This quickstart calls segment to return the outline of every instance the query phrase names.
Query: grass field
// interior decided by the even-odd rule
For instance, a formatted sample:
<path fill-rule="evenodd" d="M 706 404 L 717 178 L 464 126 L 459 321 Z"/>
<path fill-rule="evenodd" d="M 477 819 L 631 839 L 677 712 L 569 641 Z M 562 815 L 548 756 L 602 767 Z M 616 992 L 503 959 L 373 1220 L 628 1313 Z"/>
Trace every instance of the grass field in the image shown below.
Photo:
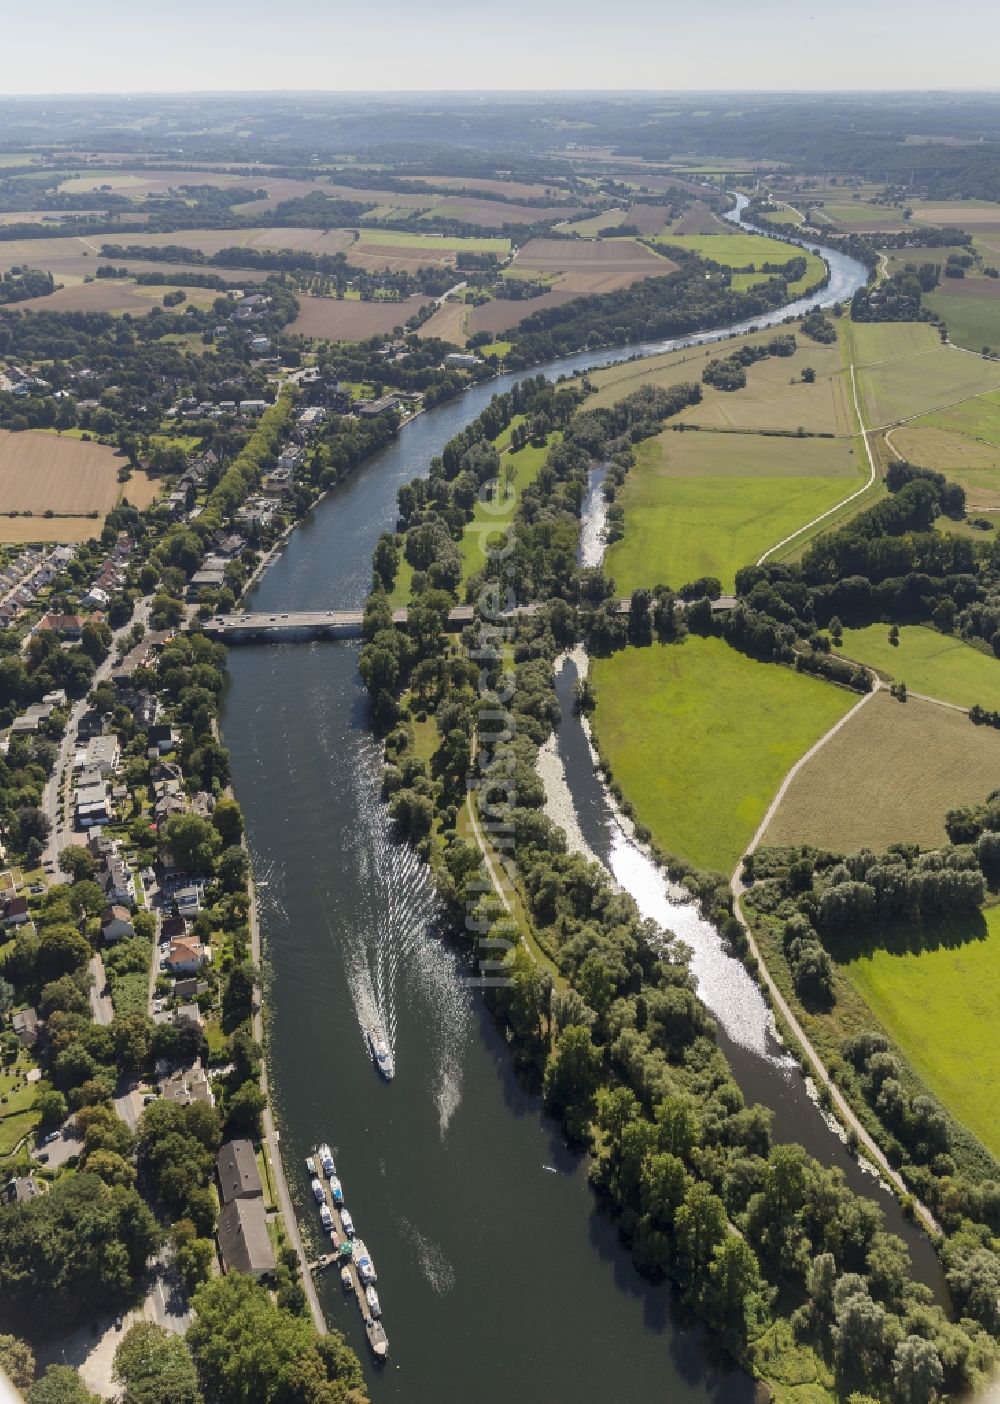
<path fill-rule="evenodd" d="M 1000 348 L 1000 280 L 983 277 L 967 277 L 960 279 L 942 279 L 938 287 L 924 298 L 924 303 L 943 319 L 947 327 L 950 339 L 960 346 L 980 353 L 984 347 Z"/>
<path fill-rule="evenodd" d="M 1000 507 L 1000 445 L 918 420 L 891 431 L 891 444 L 903 458 L 912 463 L 941 471 L 966 489 L 969 508 L 982 507 Z"/>
<path fill-rule="evenodd" d="M 466 527 L 460 545 L 463 562 L 463 578 L 467 577 L 482 569 L 485 564 L 491 541 L 499 542 L 500 537 L 494 533 L 501 533 L 512 518 L 521 494 L 535 479 L 544 461 L 549 447 L 562 436 L 557 433 L 549 436 L 545 444 L 540 446 L 527 445 L 515 453 L 503 453 L 501 459 L 501 481 L 497 499 L 487 504 L 477 501 L 473 517 Z M 497 446 L 502 449 L 509 445 L 511 429 L 524 419 L 519 415 L 497 440 Z M 508 482 L 507 474 L 510 469 L 513 473 Z"/>
<path fill-rule="evenodd" d="M 871 699 L 794 778 L 764 836 L 764 845 L 809 844 L 848 853 L 866 845 L 878 851 L 895 842 L 915 842 L 928 849 L 948 842 L 943 819 L 948 808 L 982 801 L 990 785 L 983 779 L 1000 771 L 1000 733 L 989 727 L 974 727 L 962 713 L 912 698 L 903 705 L 883 692 Z"/>
<path fill-rule="evenodd" d="M 756 234 L 732 232 L 733 233 L 677 235 L 671 233 L 662 236 L 656 242 L 675 246 L 729 267 L 740 268 L 751 265 L 758 270 L 765 263 L 783 263 L 803 252 L 797 245 L 788 244 Z"/>
<path fill-rule="evenodd" d="M 288 328 L 289 332 L 311 338 L 338 341 L 355 341 L 390 332 L 397 326 L 403 326 L 407 320 L 430 300 L 421 295 L 414 295 L 402 302 L 368 301 L 299 295 L 299 315 Z"/>
<path fill-rule="evenodd" d="M 923 949 L 879 949 L 855 959 L 842 968 L 931 1091 L 995 1154 L 1000 1156 L 1000 1119 L 997 1115 L 997 1099 L 1000 1094 L 1000 1040 L 996 1035 L 1000 1022 L 1000 907 L 985 910 L 985 921 L 969 932 L 925 930 Z"/>
<path fill-rule="evenodd" d="M 1000 387 L 1000 367 L 942 345 L 934 328 L 922 323 L 852 324 L 847 332 L 854 346 L 858 388 L 867 424 L 878 427 L 931 412 Z"/>
<path fill-rule="evenodd" d="M 728 393 L 703 384 L 701 403 L 684 411 L 676 419 L 713 428 L 753 431 L 778 430 L 853 435 L 856 431 L 849 381 L 844 371 L 840 346 L 821 346 L 802 336 L 795 327 L 799 347 L 792 357 L 768 358 L 748 367 L 746 388 Z M 645 385 L 665 387 L 685 381 L 700 382 L 706 360 L 733 353 L 737 348 L 770 340 L 775 332 L 768 330 L 704 347 L 685 349 L 592 372 L 589 377 L 599 392 L 587 402 L 589 407 L 608 406 Z M 817 375 L 814 384 L 803 383 L 801 377 L 804 367 L 811 366 Z"/>
<path fill-rule="evenodd" d="M 77 439 L 27 431 L 16 433 L 0 429 L 0 540 L 76 540 L 99 534 L 102 519 L 120 494 L 117 476 L 121 461 L 111 448 Z M 78 518 L 73 535 L 49 534 L 50 528 L 62 529 L 62 522 L 8 517 L 2 514 L 13 511 L 40 514 L 47 510 Z M 98 511 L 99 519 L 87 519 L 85 513 Z M 24 536 L 24 522 L 32 534 Z"/>
<path fill-rule="evenodd" d="M 726 590 L 732 588 L 736 571 L 846 496 L 866 479 L 866 460 L 857 458 L 856 441 L 701 432 L 677 433 L 669 430 L 637 447 L 637 460 L 617 498 L 625 513 L 625 536 L 609 548 L 604 568 L 622 595 L 638 587 L 665 583 L 675 588 L 702 575 L 717 575 Z"/>
<path fill-rule="evenodd" d="M 362 248 L 372 245 L 395 248 L 416 249 L 432 252 L 443 248 L 452 252 L 460 251 L 482 253 L 494 253 L 503 258 L 510 252 L 510 242 L 507 238 L 441 236 L 429 234 L 419 234 L 389 230 L 363 230 L 359 234 L 358 244 Z"/>
<path fill-rule="evenodd" d="M 681 645 L 656 645 L 641 649 L 629 648 L 591 664 L 597 703 L 593 727 L 617 783 L 661 847 L 704 867 L 729 873 L 756 828 L 788 768 L 858 700 L 845 691 L 779 666 L 760 663 L 730 649 L 722 640 L 691 636 Z"/>
<path fill-rule="evenodd" d="M 845 629 L 840 653 L 877 669 L 888 678 L 905 682 L 909 690 L 966 708 L 977 702 L 989 709 L 1000 709 L 1000 662 L 955 638 L 923 626 L 900 626 L 898 647 L 888 642 L 889 625 L 879 624 L 862 629 Z"/>

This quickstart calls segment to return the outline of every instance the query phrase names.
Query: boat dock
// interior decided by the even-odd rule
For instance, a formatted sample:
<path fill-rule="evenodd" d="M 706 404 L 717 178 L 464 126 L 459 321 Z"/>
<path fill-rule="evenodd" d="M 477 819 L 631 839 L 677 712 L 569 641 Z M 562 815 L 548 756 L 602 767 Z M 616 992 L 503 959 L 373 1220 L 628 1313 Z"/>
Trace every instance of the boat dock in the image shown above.
<path fill-rule="evenodd" d="M 334 1249 L 334 1253 L 325 1253 L 308 1266 L 315 1273 L 337 1268 L 339 1273 L 346 1265 L 351 1279 L 351 1289 L 361 1314 L 372 1353 L 377 1361 L 384 1361 L 388 1353 L 388 1341 L 380 1319 L 373 1319 L 365 1294 L 365 1289 L 353 1258 L 342 1258 L 340 1254 L 343 1245 L 352 1241 L 344 1229 L 340 1211 L 332 1198 L 328 1178 L 321 1172 L 317 1175 L 323 1187 L 324 1201 L 331 1213 L 334 1227 L 329 1236 Z M 314 1150 L 313 1155 L 319 1165 L 318 1152 Z"/>

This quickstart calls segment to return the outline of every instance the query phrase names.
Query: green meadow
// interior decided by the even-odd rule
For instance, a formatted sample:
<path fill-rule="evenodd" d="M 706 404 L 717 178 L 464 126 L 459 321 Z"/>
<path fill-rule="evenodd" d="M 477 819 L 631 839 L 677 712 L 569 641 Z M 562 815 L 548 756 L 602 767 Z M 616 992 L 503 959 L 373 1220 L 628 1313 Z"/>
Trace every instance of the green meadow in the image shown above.
<path fill-rule="evenodd" d="M 899 643 L 895 646 L 889 642 L 889 624 L 877 624 L 861 629 L 845 629 L 840 652 L 850 658 L 869 665 L 893 680 L 904 681 L 909 690 L 966 708 L 976 703 L 992 710 L 1000 708 L 1000 662 L 956 638 L 923 626 L 902 626 L 899 630 Z"/>
<path fill-rule="evenodd" d="M 1000 940 L 1000 908 L 992 907 L 983 912 L 984 926 L 961 940 L 953 930 L 926 929 L 922 950 L 878 948 L 847 963 L 843 969 L 927 1086 L 993 1153 L 1000 1156 L 1000 1119 L 997 1115 L 997 1100 L 1000 1093 Z"/>
<path fill-rule="evenodd" d="M 681 644 L 628 648 L 592 662 L 592 680 L 597 700 L 593 723 L 603 756 L 611 767 L 614 779 L 632 803 L 638 821 L 647 827 L 660 847 L 701 867 L 729 873 L 753 834 L 788 769 L 858 700 L 848 692 L 783 667 L 761 663 L 731 649 L 721 639 L 690 636 Z"/>

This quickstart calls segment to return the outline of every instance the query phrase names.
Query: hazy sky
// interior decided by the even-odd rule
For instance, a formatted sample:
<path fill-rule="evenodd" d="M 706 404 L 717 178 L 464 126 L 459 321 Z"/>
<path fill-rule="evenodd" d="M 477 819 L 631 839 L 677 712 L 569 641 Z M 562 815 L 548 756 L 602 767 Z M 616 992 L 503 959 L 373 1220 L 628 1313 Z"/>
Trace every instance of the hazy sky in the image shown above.
<path fill-rule="evenodd" d="M 37 0 L 34 4 L 4 0 L 0 4 L 0 94 L 288 89 L 356 90 L 469 89 L 780 89 L 997 88 L 1000 6 L 995 0 L 962 0 L 944 7 L 936 0 L 705 0 L 438 0 L 383 0 L 362 4 L 333 0 L 103 0 Z"/>

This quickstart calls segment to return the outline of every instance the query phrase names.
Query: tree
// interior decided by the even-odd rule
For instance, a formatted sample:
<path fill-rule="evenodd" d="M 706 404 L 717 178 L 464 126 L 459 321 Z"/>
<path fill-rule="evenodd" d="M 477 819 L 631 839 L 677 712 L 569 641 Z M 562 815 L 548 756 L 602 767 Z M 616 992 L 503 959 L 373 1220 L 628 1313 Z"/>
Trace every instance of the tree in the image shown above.
<path fill-rule="evenodd" d="M 74 882 L 92 877 L 95 870 L 95 863 L 87 849 L 79 845 L 69 845 L 60 852 L 58 862 L 60 870 L 70 876 Z"/>
<path fill-rule="evenodd" d="M 226 1129 L 228 1135 L 258 1138 L 260 1133 L 260 1116 L 267 1104 L 267 1100 L 257 1083 L 248 1080 L 241 1085 L 229 1101 Z"/>
<path fill-rule="evenodd" d="M 214 858 L 221 842 L 219 835 L 212 824 L 193 813 L 173 815 L 166 825 L 166 840 L 177 864 L 189 872 L 210 872 Z"/>
<path fill-rule="evenodd" d="M 39 1092 L 36 1096 L 34 1102 L 34 1107 L 41 1117 L 40 1126 L 47 1130 L 61 1124 L 67 1115 L 68 1109 L 66 1098 L 61 1092 L 51 1088 Z"/>
<path fill-rule="evenodd" d="M 47 816 L 41 809 L 31 806 L 23 806 L 17 810 L 17 839 L 20 847 L 27 848 L 30 841 L 34 839 L 43 844 L 48 837 L 51 829 L 51 824 Z"/>
<path fill-rule="evenodd" d="M 0 1308 L 8 1319 L 38 1321 L 40 1312 L 54 1327 L 68 1324 L 84 1313 L 121 1304 L 133 1290 L 159 1240 L 159 1230 L 147 1206 L 133 1188 L 106 1185 L 98 1176 L 82 1172 L 55 1180 L 48 1193 L 25 1204 L 0 1207 Z"/>
<path fill-rule="evenodd" d="M 727 1218 L 724 1204 L 705 1182 L 697 1181 L 689 1187 L 677 1212 L 675 1222 L 678 1258 L 689 1280 L 695 1283 L 707 1271 L 717 1247 L 723 1243 L 728 1232 Z"/>
<path fill-rule="evenodd" d="M 75 1369 L 67 1365 L 51 1365 L 42 1377 L 33 1384 L 28 1394 L 28 1404 L 100 1404 L 99 1397 L 93 1394 L 86 1388 Z"/>
<path fill-rule="evenodd" d="M 122 1404 L 201 1404 L 203 1400 L 193 1359 L 183 1338 L 147 1322 L 139 1322 L 131 1327 L 119 1345 L 114 1358 L 113 1377 L 123 1387 Z"/>
<path fill-rule="evenodd" d="M 243 833 L 243 822 L 241 810 L 237 802 L 230 797 L 224 796 L 217 801 L 212 814 L 212 823 L 226 847 L 239 843 Z"/>
<path fill-rule="evenodd" d="M 701 1293 L 703 1306 L 710 1319 L 721 1324 L 744 1328 L 753 1307 L 760 1296 L 761 1280 L 758 1260 L 749 1245 L 743 1239 L 728 1233 L 725 1238 L 714 1250 L 707 1282 Z"/>
<path fill-rule="evenodd" d="M 561 1030 L 555 1050 L 546 1067 L 544 1078 L 544 1094 L 547 1105 L 562 1114 L 567 1130 L 579 1139 L 585 1137 L 587 1125 L 594 1113 L 596 1092 L 600 1084 L 602 1060 L 600 1049 L 594 1045 L 589 1029 L 577 1023 Z"/>
<path fill-rule="evenodd" d="M 196 1290 L 193 1300 L 195 1315 L 187 1336 L 206 1398 L 217 1404 L 282 1404 L 286 1402 L 350 1398 L 350 1390 L 364 1391 L 360 1362 L 336 1332 L 319 1339 L 309 1320 L 276 1306 L 265 1289 L 243 1274 L 230 1274 L 223 1278 L 214 1278 Z M 328 1382 L 336 1382 L 346 1394 L 322 1390 Z M 302 1388 L 303 1379 L 311 1381 L 311 1389 Z"/>
<path fill-rule="evenodd" d="M 940 1358 L 933 1342 L 916 1335 L 910 1335 L 897 1346 L 893 1360 L 894 1397 L 904 1404 L 930 1404 L 940 1389 L 944 1379 L 944 1372 Z"/>
<path fill-rule="evenodd" d="M 92 954 L 91 946 L 84 936 L 74 927 L 67 924 L 56 924 L 44 928 L 40 935 L 36 965 L 39 978 L 46 982 L 53 981 L 86 965 Z"/>
<path fill-rule="evenodd" d="M 13 1385 L 24 1394 L 31 1385 L 34 1377 L 35 1363 L 33 1353 L 28 1345 L 13 1335 L 0 1335 L 0 1365 Z"/>

